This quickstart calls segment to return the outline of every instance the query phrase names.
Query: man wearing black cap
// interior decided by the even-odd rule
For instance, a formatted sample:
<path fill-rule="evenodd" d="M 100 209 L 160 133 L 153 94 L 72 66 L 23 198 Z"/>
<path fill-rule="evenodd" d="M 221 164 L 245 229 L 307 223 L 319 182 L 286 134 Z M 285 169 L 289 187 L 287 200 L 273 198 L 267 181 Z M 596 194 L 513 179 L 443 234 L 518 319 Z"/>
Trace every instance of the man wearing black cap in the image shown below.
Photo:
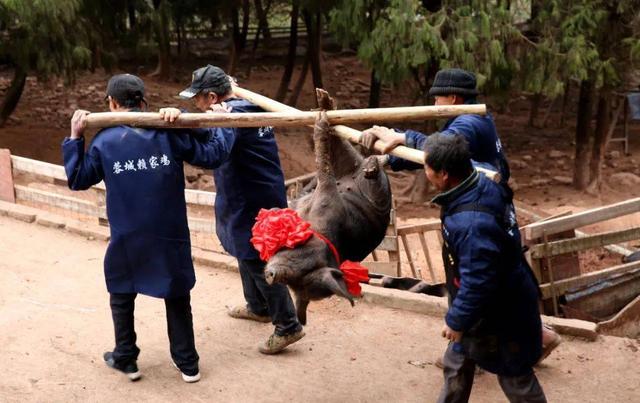
<path fill-rule="evenodd" d="M 218 166 L 222 156 L 227 154 L 232 140 L 207 131 L 195 132 L 185 130 L 139 129 L 121 125 L 104 129 L 97 133 L 86 152 L 83 134 L 87 125 L 87 111 L 79 110 L 74 113 L 71 123 L 71 136 L 64 139 L 62 146 L 64 162 L 69 187 L 73 190 L 85 190 L 103 180 L 107 190 L 107 211 L 111 232 L 111 238 L 105 257 L 104 268 L 115 333 L 115 349 L 105 353 L 103 358 L 108 366 L 125 374 L 132 381 L 142 377 L 136 362 L 140 351 L 136 344 L 136 334 L 134 328 L 134 302 L 138 293 L 164 299 L 165 303 L 171 356 L 174 364 L 180 371 L 185 382 L 197 382 L 200 378 L 198 363 L 199 359 L 195 346 L 190 300 L 190 291 L 195 282 L 184 193 L 183 161 L 210 169 Z M 106 89 L 110 112 L 125 112 L 142 110 L 146 104 L 142 79 L 132 75 L 122 74 L 111 78 Z M 161 109 L 161 114 L 167 121 L 170 117 Z"/>
<path fill-rule="evenodd" d="M 488 114 L 484 116 L 469 114 L 465 114 L 452 118 L 446 122 L 441 131 L 442 135 L 453 135 L 460 134 L 466 139 L 474 164 L 490 169 L 498 171 L 501 177 L 501 183 L 506 185 L 510 176 L 510 171 L 492 116 Z M 435 96 L 435 105 L 475 104 L 477 94 L 475 74 L 461 69 L 452 68 L 438 71 L 428 95 Z M 428 136 L 416 131 L 408 130 L 404 133 L 378 126 L 364 131 L 361 141 L 366 147 L 373 150 L 374 143 L 379 139 L 386 143 L 385 155 L 398 145 L 404 145 L 411 148 L 423 150 Z M 541 360 L 547 357 L 561 342 L 561 337 L 547 326 L 542 326 L 543 354 Z M 423 169 L 423 166 L 394 156 L 388 156 L 388 162 L 393 171 Z"/>
<path fill-rule="evenodd" d="M 447 121 L 440 132 L 446 135 L 462 134 L 468 142 L 473 160 L 481 165 L 499 172 L 503 183 L 507 183 L 510 176 L 510 171 L 492 116 L 488 114 L 484 116 L 472 114 L 467 114 L 454 117 Z M 475 104 L 478 93 L 476 86 L 476 79 L 473 73 L 460 69 L 453 68 L 438 71 L 428 95 L 435 96 L 435 105 Z M 427 136 L 419 132 L 411 130 L 404 132 L 399 132 L 380 126 L 376 126 L 364 132 L 361 141 L 364 146 L 372 149 L 375 142 L 379 139 L 388 144 L 385 153 L 400 145 L 422 150 Z M 394 171 L 423 169 L 423 166 L 394 156 L 389 156 L 389 164 Z"/>
<path fill-rule="evenodd" d="M 216 186 L 215 214 L 217 235 L 225 250 L 238 260 L 246 305 L 229 308 L 229 315 L 235 318 L 266 322 L 273 322 L 276 331 L 258 348 L 263 354 L 276 354 L 304 336 L 304 332 L 297 318 L 292 300 L 286 286 L 282 284 L 269 285 L 265 280 L 264 271 L 265 263 L 259 259 L 259 255 L 250 242 L 251 230 L 260 209 L 285 208 L 287 204 L 283 172 L 280 165 L 277 145 L 272 127 L 254 128 L 217 128 L 223 137 L 235 139 L 227 158 L 213 173 Z M 183 98 L 193 99 L 195 106 L 202 111 L 210 110 L 235 113 L 264 112 L 261 108 L 245 100 L 236 98 L 233 93 L 230 79 L 223 70 L 215 66 L 208 65 L 193 72 L 191 86 L 180 93 Z M 172 109 L 171 113 L 176 117 L 180 114 L 180 110 Z"/>

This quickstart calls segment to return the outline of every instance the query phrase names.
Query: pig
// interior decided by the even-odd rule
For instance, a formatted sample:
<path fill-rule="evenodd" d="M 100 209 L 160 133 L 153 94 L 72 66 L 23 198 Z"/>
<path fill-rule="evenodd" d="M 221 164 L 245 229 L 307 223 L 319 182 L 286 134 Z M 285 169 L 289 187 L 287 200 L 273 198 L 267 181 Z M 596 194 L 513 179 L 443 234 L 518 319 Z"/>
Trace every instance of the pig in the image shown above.
<path fill-rule="evenodd" d="M 315 124 L 313 136 L 317 172 L 315 190 L 292 202 L 290 206 L 305 220 L 310 223 L 313 230 L 327 238 L 335 247 L 342 261 L 360 262 L 376 248 L 384 238 L 389 223 L 392 198 L 389 180 L 377 155 L 365 158 L 347 141 L 331 134 L 331 128 L 325 113 L 321 112 Z M 265 265 L 265 277 L 268 284 L 279 283 L 287 284 L 294 293 L 298 318 L 303 325 L 307 323 L 307 308 L 310 301 L 323 299 L 335 295 L 345 298 L 354 306 L 353 296 L 348 292 L 339 263 L 328 244 L 317 236 L 313 236 L 307 242 L 292 249 L 285 248 L 278 251 Z M 323 110 L 333 109 L 333 101 L 325 91 L 318 90 L 319 104 Z"/>

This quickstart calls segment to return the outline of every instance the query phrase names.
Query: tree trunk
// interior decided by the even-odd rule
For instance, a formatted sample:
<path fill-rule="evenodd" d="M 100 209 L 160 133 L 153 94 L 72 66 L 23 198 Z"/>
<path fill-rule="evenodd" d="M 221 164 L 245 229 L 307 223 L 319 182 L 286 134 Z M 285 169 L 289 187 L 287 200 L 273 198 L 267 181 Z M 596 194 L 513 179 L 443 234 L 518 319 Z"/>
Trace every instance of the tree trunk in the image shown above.
<path fill-rule="evenodd" d="M 177 51 L 178 55 L 182 56 L 183 47 L 182 46 L 182 34 L 181 25 L 179 21 L 178 20 L 174 20 L 176 32 L 177 40 Z"/>
<path fill-rule="evenodd" d="M 290 99 L 288 103 L 290 106 L 295 107 L 298 101 L 301 92 L 304 85 L 305 84 L 310 62 L 310 56 L 308 52 L 307 53 L 304 63 L 301 70 L 300 75 L 292 93 Z"/>
<path fill-rule="evenodd" d="M 584 190 L 588 186 L 589 180 L 589 144 L 591 136 L 590 126 L 593 106 L 593 102 L 595 89 L 592 81 L 584 80 L 581 84 L 578 104 L 577 123 L 575 137 L 576 148 L 574 169 L 573 186 L 579 190 Z"/>
<path fill-rule="evenodd" d="M 9 117 L 15 109 L 21 97 L 26 82 L 27 72 L 20 67 L 16 67 L 15 70 L 13 79 L 10 86 L 5 93 L 4 98 L 0 104 L 0 127 L 3 127 Z"/>
<path fill-rule="evenodd" d="M 371 72 L 370 83 L 370 94 L 368 108 L 378 108 L 380 105 L 381 81 L 377 78 L 376 73 L 374 68 Z"/>
<path fill-rule="evenodd" d="M 156 14 L 154 17 L 154 30 L 158 47 L 158 64 L 156 70 L 152 75 L 165 79 L 169 77 L 171 68 L 170 59 L 170 53 L 169 14 L 168 5 L 166 0 L 162 0 L 154 3 L 156 6 Z"/>
<path fill-rule="evenodd" d="M 609 130 L 611 114 L 611 99 L 609 91 L 602 91 L 599 100 L 596 118 L 596 126 L 590 164 L 590 182 L 588 188 L 590 193 L 595 194 L 599 192 L 601 184 L 601 176 L 602 164 L 607 144 L 609 140 Z"/>
<path fill-rule="evenodd" d="M 241 44 L 241 36 L 239 24 L 239 11 L 234 2 L 230 10 L 231 24 L 231 28 L 230 32 L 231 36 L 231 45 L 229 61 L 226 70 L 229 75 L 235 74 L 237 63 L 239 56 Z"/>
<path fill-rule="evenodd" d="M 567 111 L 569 108 L 569 104 L 571 88 L 571 80 L 567 80 L 564 87 L 564 92 L 561 110 L 560 113 L 560 119 L 559 124 L 561 128 L 564 127 L 565 123 L 565 118 Z"/>
<path fill-rule="evenodd" d="M 537 122 L 539 113 L 540 106 L 543 98 L 541 93 L 536 93 L 530 99 L 531 103 L 531 107 L 529 116 L 528 125 L 530 127 L 536 127 L 535 123 Z"/>
<path fill-rule="evenodd" d="M 310 65 L 312 73 L 313 84 L 315 88 L 323 88 L 321 66 L 321 40 L 322 30 L 322 14 L 318 13 L 315 15 L 311 15 L 308 10 L 303 11 L 303 16 L 307 29 L 308 47 L 310 58 Z"/>
<path fill-rule="evenodd" d="M 259 45 L 261 33 L 264 36 L 265 47 L 268 47 L 270 39 L 270 33 L 268 29 L 268 23 L 266 20 L 266 16 L 270 7 L 271 2 L 269 0 L 264 10 L 262 8 L 261 0 L 255 0 L 255 4 L 257 9 L 256 13 L 262 14 L 264 20 L 259 17 L 259 24 L 255 34 L 249 62 L 247 63 L 246 72 L 246 79 L 249 79 L 252 69 L 255 64 L 256 53 Z"/>
<path fill-rule="evenodd" d="M 246 48 L 247 39 L 250 20 L 250 4 L 249 0 L 242 0 L 243 18 L 243 22 L 241 36 L 240 49 L 243 50 Z"/>
<path fill-rule="evenodd" d="M 136 19 L 135 8 L 135 3 L 133 0 L 129 0 L 127 3 L 127 10 L 128 14 L 129 26 L 130 31 L 135 31 L 137 23 Z"/>
<path fill-rule="evenodd" d="M 289 85 L 291 81 L 297 55 L 298 32 L 299 0 L 293 0 L 292 3 L 291 19 L 289 44 L 287 60 L 281 81 L 275 97 L 275 99 L 281 102 L 285 99 Z"/>
<path fill-rule="evenodd" d="M 262 5 L 262 0 L 255 0 L 254 3 L 256 9 L 256 13 L 259 21 L 259 32 L 261 31 L 266 44 L 268 44 L 271 39 L 271 35 L 268 22 L 267 16 L 270 3 L 269 1 L 267 5 L 264 9 Z"/>
<path fill-rule="evenodd" d="M 91 73 L 95 73 L 96 69 L 97 69 L 102 66 L 102 61 L 100 47 L 92 40 L 90 40 L 91 56 L 91 64 L 90 69 Z"/>
<path fill-rule="evenodd" d="M 243 15 L 242 28 L 240 28 L 239 17 L 239 11 L 235 3 L 231 8 L 231 13 L 232 29 L 231 33 L 232 37 L 231 43 L 232 43 L 229 63 L 227 69 L 227 73 L 230 75 L 234 75 L 237 69 L 239 60 L 242 53 L 246 46 L 248 31 L 250 12 L 250 7 L 249 0 L 243 0 L 242 3 Z"/>

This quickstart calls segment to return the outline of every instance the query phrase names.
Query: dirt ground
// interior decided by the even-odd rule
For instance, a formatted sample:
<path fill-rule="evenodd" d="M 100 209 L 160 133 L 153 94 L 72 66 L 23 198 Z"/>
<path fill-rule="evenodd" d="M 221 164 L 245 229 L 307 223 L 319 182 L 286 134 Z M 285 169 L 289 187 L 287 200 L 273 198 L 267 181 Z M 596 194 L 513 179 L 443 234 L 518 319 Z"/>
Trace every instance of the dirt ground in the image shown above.
<path fill-rule="evenodd" d="M 101 267 L 106 244 L 0 216 L 0 344 L 4 372 L 0 379 L 0 402 L 206 401 L 261 402 L 299 401 L 318 402 L 414 402 L 435 401 L 441 384 L 441 371 L 432 364 L 447 345 L 439 335 L 442 321 L 438 318 L 359 303 L 352 310 L 347 302 L 334 298 L 311 306 L 306 337 L 280 356 L 266 357 L 257 352 L 256 345 L 271 332 L 270 325 L 234 320 L 226 316 L 224 305 L 242 303 L 240 280 L 236 273 L 197 267 L 198 282 L 192 294 L 196 338 L 203 378 L 198 384 L 184 384 L 170 364 L 162 301 L 141 296 L 137 302 L 136 327 L 141 354 L 138 362 L 145 378 L 134 384 L 102 364 L 101 354 L 112 347 L 112 327 Z M 637 402 L 640 395 L 640 341 L 614 337 L 602 337 L 592 343 L 574 339 L 568 340 L 536 371 L 550 402 Z M 471 402 L 505 402 L 494 375 L 484 374 L 476 378 Z"/>

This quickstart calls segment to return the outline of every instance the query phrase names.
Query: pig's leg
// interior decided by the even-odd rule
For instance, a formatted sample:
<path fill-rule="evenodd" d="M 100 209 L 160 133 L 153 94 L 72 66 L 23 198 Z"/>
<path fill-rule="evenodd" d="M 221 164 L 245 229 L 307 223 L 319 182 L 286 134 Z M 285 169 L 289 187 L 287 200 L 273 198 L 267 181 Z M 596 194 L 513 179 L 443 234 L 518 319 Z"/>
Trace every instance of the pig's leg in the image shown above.
<path fill-rule="evenodd" d="M 350 175 L 356 171 L 364 159 L 353 146 L 346 140 L 332 134 L 329 141 L 330 143 L 330 159 L 333 169 L 335 177 L 340 178 L 347 175 Z M 335 101 L 324 89 L 316 89 L 316 94 L 319 107 L 324 110 L 335 110 Z"/>
<path fill-rule="evenodd" d="M 338 193 L 334 171 L 331 163 L 330 134 L 331 129 L 325 113 L 321 112 L 315 123 L 314 132 L 314 142 L 316 158 L 317 180 L 317 186 L 314 193 L 322 195 L 328 206 L 330 201 L 337 196 Z"/>

